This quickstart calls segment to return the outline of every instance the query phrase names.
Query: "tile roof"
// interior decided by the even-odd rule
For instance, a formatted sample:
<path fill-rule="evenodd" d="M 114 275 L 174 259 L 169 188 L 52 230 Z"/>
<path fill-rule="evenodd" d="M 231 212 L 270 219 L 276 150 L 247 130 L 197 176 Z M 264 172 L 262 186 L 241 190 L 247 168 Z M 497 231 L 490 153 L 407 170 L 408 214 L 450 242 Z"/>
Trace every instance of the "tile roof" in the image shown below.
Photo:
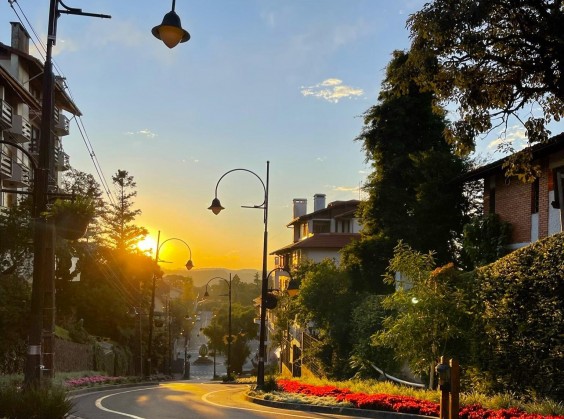
<path fill-rule="evenodd" d="M 531 147 L 533 159 L 537 159 L 560 150 L 564 148 L 564 132 L 551 138 L 546 142 L 536 144 Z M 481 179 L 486 177 L 497 171 L 501 170 L 503 163 L 507 160 L 508 156 L 470 171 L 458 178 L 457 180 L 463 182 Z"/>
<path fill-rule="evenodd" d="M 360 233 L 317 233 L 312 236 L 307 238 L 283 247 L 270 253 L 271 255 L 276 254 L 283 254 L 295 249 L 340 249 L 342 248 L 354 240 L 360 239 Z"/>

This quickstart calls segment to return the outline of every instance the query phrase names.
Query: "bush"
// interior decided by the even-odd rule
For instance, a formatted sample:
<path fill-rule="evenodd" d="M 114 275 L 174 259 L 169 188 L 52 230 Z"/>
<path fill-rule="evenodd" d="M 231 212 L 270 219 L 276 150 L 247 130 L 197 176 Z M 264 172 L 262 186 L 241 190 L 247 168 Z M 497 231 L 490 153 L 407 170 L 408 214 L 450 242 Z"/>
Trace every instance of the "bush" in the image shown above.
<path fill-rule="evenodd" d="M 555 397 L 561 401 L 564 390 L 564 337 L 562 333 L 564 319 L 564 234 L 559 234 L 538 241 L 529 246 L 520 249 L 477 271 L 478 287 L 477 306 L 477 320 L 482 322 L 481 329 L 485 339 L 481 347 L 480 370 L 487 372 L 495 380 L 493 384 L 495 391 L 512 392 L 542 396 Z"/>
<path fill-rule="evenodd" d="M 54 419 L 63 418 L 70 413 L 73 407 L 72 402 L 68 399 L 64 389 L 56 386 L 51 388 L 41 387 L 24 390 L 14 386 L 4 386 L 0 388 L 0 417 L 12 419 Z"/>

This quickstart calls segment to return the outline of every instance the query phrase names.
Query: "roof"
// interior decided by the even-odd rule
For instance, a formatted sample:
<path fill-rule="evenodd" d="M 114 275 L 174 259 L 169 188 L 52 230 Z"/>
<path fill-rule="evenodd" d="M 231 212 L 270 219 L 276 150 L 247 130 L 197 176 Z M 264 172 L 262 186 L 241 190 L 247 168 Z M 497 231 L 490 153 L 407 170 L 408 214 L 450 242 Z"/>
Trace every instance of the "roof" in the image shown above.
<path fill-rule="evenodd" d="M 0 42 L 0 49 L 4 49 L 8 53 L 16 55 L 27 62 L 30 68 L 30 80 L 40 77 L 42 82 L 43 76 L 43 63 L 36 58 L 29 54 Z M 66 92 L 60 83 L 54 82 L 54 88 L 55 102 L 58 107 L 73 114 L 73 115 L 82 116 L 82 114 L 74 102 Z M 35 71 L 31 74 L 31 70 Z"/>
<path fill-rule="evenodd" d="M 39 101 L 22 85 L 5 69 L 0 65 L 0 81 L 4 82 L 11 87 L 20 98 L 25 103 L 31 108 L 39 111 L 41 107 Z"/>
<path fill-rule="evenodd" d="M 341 249 L 352 241 L 360 239 L 360 233 L 317 233 L 307 238 L 283 247 L 270 253 L 271 255 L 276 254 L 284 254 L 296 249 Z"/>
<path fill-rule="evenodd" d="M 536 144 L 531 148 L 533 157 L 535 160 L 546 156 L 560 150 L 564 149 L 564 132 L 549 139 L 547 142 Z M 463 175 L 458 179 L 463 182 L 481 179 L 501 170 L 503 163 L 509 158 L 508 156 L 488 164 L 477 168 Z"/>
<path fill-rule="evenodd" d="M 337 218 L 342 217 L 345 215 L 349 215 L 354 216 L 360 202 L 359 200 L 350 200 L 346 201 L 334 201 L 330 203 L 324 208 L 295 218 L 287 224 L 287 228 L 302 221 L 314 218 Z"/>

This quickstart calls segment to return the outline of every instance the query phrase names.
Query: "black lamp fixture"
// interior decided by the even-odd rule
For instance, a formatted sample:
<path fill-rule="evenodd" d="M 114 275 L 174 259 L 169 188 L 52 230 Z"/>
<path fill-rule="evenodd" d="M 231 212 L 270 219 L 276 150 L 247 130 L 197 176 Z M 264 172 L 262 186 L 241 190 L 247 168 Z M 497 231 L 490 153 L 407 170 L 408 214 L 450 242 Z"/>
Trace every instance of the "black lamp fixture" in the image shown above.
<path fill-rule="evenodd" d="M 187 42 L 190 38 L 190 34 L 181 27 L 181 22 L 180 18 L 175 11 L 175 0 L 172 0 L 172 10 L 165 15 L 160 25 L 153 27 L 151 32 L 157 39 L 162 40 L 165 45 L 169 48 L 174 48 L 179 43 Z"/>

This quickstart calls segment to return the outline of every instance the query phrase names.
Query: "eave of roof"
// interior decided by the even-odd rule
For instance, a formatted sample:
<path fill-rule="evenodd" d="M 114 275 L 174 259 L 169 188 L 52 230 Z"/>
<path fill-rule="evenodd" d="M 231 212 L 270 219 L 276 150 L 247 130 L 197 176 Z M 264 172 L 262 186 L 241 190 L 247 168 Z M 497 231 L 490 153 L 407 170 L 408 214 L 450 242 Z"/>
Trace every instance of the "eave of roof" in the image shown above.
<path fill-rule="evenodd" d="M 481 179 L 501 170 L 503 163 L 509 158 L 508 156 L 488 164 L 477 168 L 459 177 L 458 180 L 464 182 Z M 536 144 L 532 148 L 533 159 L 538 159 L 559 150 L 564 149 L 564 132 L 551 138 L 546 143 Z"/>
<path fill-rule="evenodd" d="M 335 201 L 328 204 L 328 206 L 322 209 L 315 211 L 311 213 L 296 217 L 285 226 L 289 227 L 296 224 L 303 220 L 314 218 L 320 216 L 324 212 L 328 212 L 337 208 L 341 206 L 353 205 L 357 205 L 361 202 L 358 200 L 350 200 L 346 201 Z M 342 217 L 342 214 L 338 215 Z M 352 210 L 353 212 L 356 210 Z"/>
<path fill-rule="evenodd" d="M 0 65 L 0 79 L 9 85 L 22 100 L 26 104 L 33 109 L 40 110 L 41 108 L 39 101 L 22 85 L 4 68 Z"/>
<path fill-rule="evenodd" d="M 351 241 L 360 239 L 360 233 L 318 233 L 310 237 L 288 245 L 281 248 L 270 253 L 271 255 L 288 253 L 288 251 L 296 249 L 338 249 L 342 248 L 351 242 Z"/>
<path fill-rule="evenodd" d="M 54 83 L 55 102 L 57 106 L 70 113 L 77 116 L 82 116 L 81 112 L 74 102 L 66 92 L 63 87 L 56 83 Z M 6 49 L 9 53 L 17 55 L 29 63 L 38 73 L 34 75 L 30 75 L 31 79 L 37 75 L 42 75 L 44 66 L 38 59 L 29 54 L 0 42 L 0 48 Z"/>

